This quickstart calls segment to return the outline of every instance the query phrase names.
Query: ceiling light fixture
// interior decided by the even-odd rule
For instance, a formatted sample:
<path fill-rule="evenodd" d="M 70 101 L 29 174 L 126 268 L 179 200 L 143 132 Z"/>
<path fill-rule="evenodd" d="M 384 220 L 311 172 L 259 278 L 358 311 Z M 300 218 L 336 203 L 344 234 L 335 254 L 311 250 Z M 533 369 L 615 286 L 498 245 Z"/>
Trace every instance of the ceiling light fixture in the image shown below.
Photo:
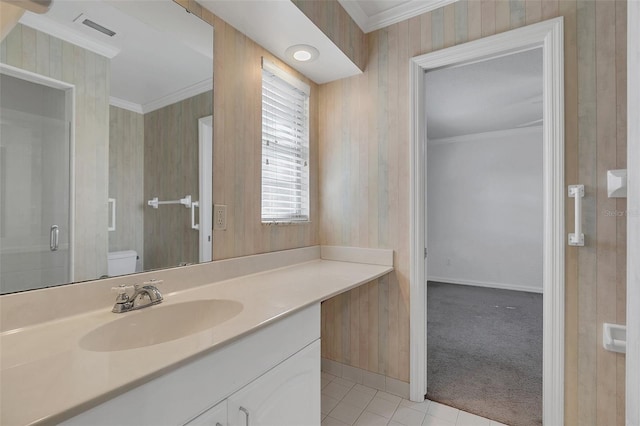
<path fill-rule="evenodd" d="M 296 61 L 301 62 L 311 62 L 318 58 L 320 52 L 315 48 L 311 46 L 303 44 L 299 44 L 287 48 L 285 52 L 288 57 Z"/>

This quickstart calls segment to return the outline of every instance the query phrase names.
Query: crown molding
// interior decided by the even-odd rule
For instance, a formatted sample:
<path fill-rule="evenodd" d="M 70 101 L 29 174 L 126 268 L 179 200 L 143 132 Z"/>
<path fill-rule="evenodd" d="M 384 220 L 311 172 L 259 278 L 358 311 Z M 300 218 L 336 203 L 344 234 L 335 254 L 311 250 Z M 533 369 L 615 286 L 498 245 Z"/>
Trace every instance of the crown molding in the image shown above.
<path fill-rule="evenodd" d="M 56 22 L 43 15 L 40 15 L 27 11 L 18 22 L 24 25 L 65 41 L 111 59 L 120 53 L 120 49 L 113 46 L 90 39 L 83 35 L 70 29 L 64 25 Z"/>
<path fill-rule="evenodd" d="M 208 91 L 213 91 L 213 78 L 211 78 L 200 82 L 147 103 L 142 105 L 142 109 L 144 114 L 192 97 Z"/>
<path fill-rule="evenodd" d="M 175 103 L 195 96 L 213 90 L 213 79 L 208 79 L 195 84 L 152 101 L 145 104 L 139 104 L 119 98 L 113 96 L 109 98 L 110 105 L 141 114 L 145 114 Z"/>
<path fill-rule="evenodd" d="M 142 105 L 119 98 L 111 96 L 110 95 L 109 100 L 110 105 L 137 113 L 144 114 L 143 110 Z"/>
<path fill-rule="evenodd" d="M 459 0 L 412 0 L 371 16 L 368 16 L 361 7 L 358 1 L 354 0 L 337 0 L 341 5 L 364 32 L 368 33 L 431 11 L 455 2 Z"/>
<path fill-rule="evenodd" d="M 453 143 L 478 142 L 497 139 L 495 138 L 513 137 L 526 135 L 530 134 L 541 133 L 543 129 L 542 124 L 534 126 L 514 128 L 480 133 L 468 134 L 436 139 L 428 139 L 428 145 L 431 146 L 441 145 Z"/>

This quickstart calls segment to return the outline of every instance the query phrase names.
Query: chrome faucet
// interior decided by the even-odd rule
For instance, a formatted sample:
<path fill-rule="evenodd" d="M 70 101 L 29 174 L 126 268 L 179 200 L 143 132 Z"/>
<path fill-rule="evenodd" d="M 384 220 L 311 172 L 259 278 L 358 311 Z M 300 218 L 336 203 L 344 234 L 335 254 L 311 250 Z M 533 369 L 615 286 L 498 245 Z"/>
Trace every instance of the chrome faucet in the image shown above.
<path fill-rule="evenodd" d="M 163 299 L 162 294 L 154 284 L 158 284 L 162 282 L 162 280 L 153 280 L 148 282 L 145 282 L 143 286 L 136 285 L 132 286 L 121 285 L 111 289 L 118 292 L 118 294 L 112 312 L 117 313 L 122 313 L 140 309 L 157 304 L 161 303 Z M 134 291 L 130 297 L 127 291 L 133 287 Z"/>

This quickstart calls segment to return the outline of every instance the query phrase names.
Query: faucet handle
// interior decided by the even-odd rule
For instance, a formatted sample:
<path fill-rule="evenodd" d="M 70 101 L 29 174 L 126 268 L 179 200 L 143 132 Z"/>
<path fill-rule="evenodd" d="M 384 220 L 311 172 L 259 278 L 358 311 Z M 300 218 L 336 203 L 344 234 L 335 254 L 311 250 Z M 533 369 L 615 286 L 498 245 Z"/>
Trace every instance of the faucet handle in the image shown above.
<path fill-rule="evenodd" d="M 111 290 L 118 293 L 116 301 L 127 301 L 129 297 L 127 293 L 127 291 L 133 288 L 134 288 L 134 286 L 122 284 L 117 287 L 112 287 Z"/>
<path fill-rule="evenodd" d="M 118 293 L 119 295 L 125 293 L 129 290 L 135 288 L 133 287 L 135 286 L 122 284 L 116 287 L 112 287 L 111 290 Z"/>

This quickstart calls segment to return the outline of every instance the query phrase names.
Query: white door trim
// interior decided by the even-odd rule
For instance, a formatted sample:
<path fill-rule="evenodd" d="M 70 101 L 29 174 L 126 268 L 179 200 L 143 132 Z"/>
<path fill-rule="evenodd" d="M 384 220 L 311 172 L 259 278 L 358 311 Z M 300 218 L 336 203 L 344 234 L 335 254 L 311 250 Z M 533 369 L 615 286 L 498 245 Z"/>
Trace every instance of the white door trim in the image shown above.
<path fill-rule="evenodd" d="M 410 398 L 415 401 L 423 400 L 426 389 L 426 327 L 425 234 L 425 204 L 426 124 L 424 84 L 424 73 L 430 69 L 467 63 L 538 47 L 543 47 L 543 106 L 544 112 L 543 143 L 544 211 L 543 310 L 544 319 L 543 338 L 543 423 L 549 425 L 564 424 L 564 256 L 565 252 L 564 213 L 565 192 L 564 181 L 564 118 L 563 17 L 546 21 L 412 58 L 410 66 L 411 118 L 411 196 L 410 329 Z"/>
<path fill-rule="evenodd" d="M 637 24 L 640 19 L 640 2 L 630 1 L 627 4 L 628 23 L 627 28 L 627 59 L 628 92 L 627 123 L 628 128 L 627 137 L 628 202 L 627 209 L 627 330 L 626 373 L 626 424 L 630 426 L 640 424 L 640 261 L 640 200 L 640 125 L 638 118 L 640 111 L 640 80 L 638 76 L 640 72 L 640 29 Z"/>
<path fill-rule="evenodd" d="M 213 137 L 213 117 L 211 115 L 199 119 L 198 123 L 199 129 L 199 200 L 198 204 L 199 210 L 199 263 L 212 261 L 213 230 L 213 224 L 212 213 L 213 209 L 212 200 L 212 173 L 213 153 L 212 149 Z"/>

